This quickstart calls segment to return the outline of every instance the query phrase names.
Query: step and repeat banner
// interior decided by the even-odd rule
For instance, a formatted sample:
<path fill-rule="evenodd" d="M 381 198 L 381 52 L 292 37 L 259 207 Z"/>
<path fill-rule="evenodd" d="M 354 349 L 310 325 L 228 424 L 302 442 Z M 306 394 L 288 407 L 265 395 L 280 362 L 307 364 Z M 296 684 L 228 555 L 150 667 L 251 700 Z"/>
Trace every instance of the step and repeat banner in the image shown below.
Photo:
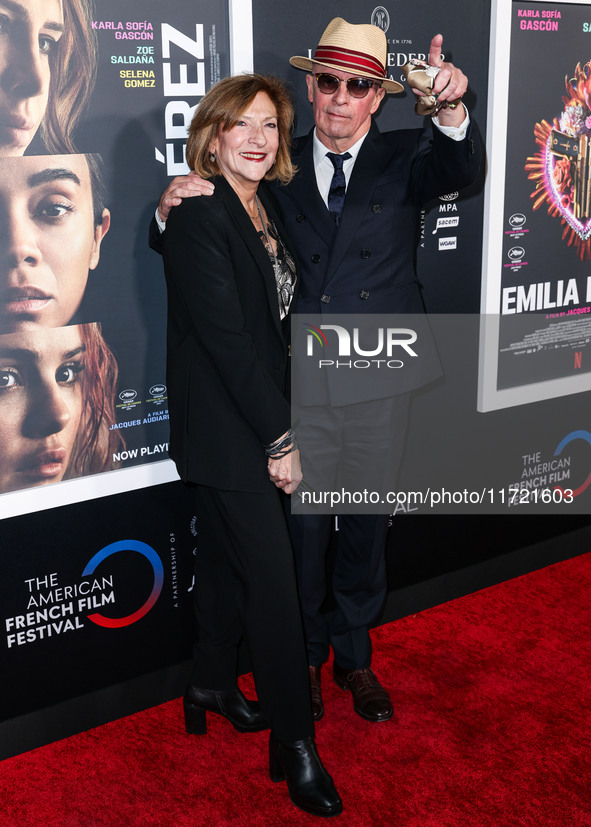
<path fill-rule="evenodd" d="M 467 73 L 471 85 L 465 101 L 484 134 L 486 130 L 490 5 L 466 0 L 376 3 L 347 0 L 322 9 L 306 1 L 289 5 L 260 0 L 169 1 L 143 0 L 12 0 L 2 12 L 0 119 L 0 197 L 4 218 L 0 231 L 0 520 L 4 568 L 0 584 L 2 673 L 12 675 L 0 690 L 3 721 L 181 662 L 190 656 L 192 567 L 199 521 L 168 457 L 168 412 L 165 367 L 165 287 L 160 258 L 147 247 L 148 226 L 160 193 L 172 176 L 185 172 L 184 139 L 193 111 L 208 88 L 229 73 L 252 69 L 277 75 L 289 84 L 296 102 L 298 135 L 313 126 L 303 73 L 289 66 L 289 56 L 312 54 L 327 23 L 334 16 L 381 27 L 389 42 L 389 76 L 403 82 L 401 67 L 412 57 L 425 58 L 434 33 L 444 34 L 443 54 Z M 415 396 L 405 463 L 424 478 L 453 466 L 459 486 L 464 453 L 482 452 L 482 469 L 495 446 L 506 461 L 505 482 L 541 486 L 555 451 L 579 454 L 578 477 L 591 470 L 591 428 L 579 395 L 528 406 L 509 424 L 500 411 L 477 412 L 479 330 L 468 327 L 463 347 L 441 348 L 444 378 Z M 418 268 L 428 311 L 443 314 L 478 314 L 481 283 L 483 179 L 466 192 L 448 192 L 422 210 L 416 237 Z M 508 178 L 529 195 L 534 185 L 530 159 L 540 152 L 535 123 L 551 123 L 550 134 L 569 134 L 561 115 L 566 105 L 543 85 L 545 99 L 525 111 L 533 141 Z M 582 295 L 585 240 L 562 239 L 560 223 L 572 210 L 564 205 L 546 218 L 545 244 L 569 258 L 559 276 L 566 297 L 572 277 Z M 389 97 L 377 118 L 381 130 L 420 127 L 412 93 Z M 591 53 L 582 39 L 574 51 L 551 49 L 555 76 L 583 77 Z M 391 555 L 412 531 L 404 513 L 431 514 L 431 507 L 401 497 L 396 503 Z M 458 411 L 441 420 L 453 424 L 453 433 L 438 432 L 432 411 L 450 403 L 449 388 Z M 582 143 L 553 156 L 564 173 L 578 166 Z M 521 229 L 530 227 L 530 204 L 521 196 L 506 212 L 525 215 Z M 505 522 L 494 517 L 488 530 L 506 534 Z M 518 47 L 548 52 L 533 38 Z M 512 112 L 524 113 L 515 99 Z"/>
<path fill-rule="evenodd" d="M 6 517 L 175 479 L 168 457 L 168 411 L 165 372 L 165 289 L 160 260 L 146 247 L 147 229 L 158 195 L 172 175 L 185 172 L 184 139 L 194 108 L 208 88 L 230 72 L 230 14 L 225 0 L 195 8 L 185 3 L 121 3 L 85 0 L 20 0 L 6 23 L 7 59 L 14 87 L 0 110 L 0 197 L 6 217 L 1 233 L 0 319 L 1 385 L 0 515 Z"/>

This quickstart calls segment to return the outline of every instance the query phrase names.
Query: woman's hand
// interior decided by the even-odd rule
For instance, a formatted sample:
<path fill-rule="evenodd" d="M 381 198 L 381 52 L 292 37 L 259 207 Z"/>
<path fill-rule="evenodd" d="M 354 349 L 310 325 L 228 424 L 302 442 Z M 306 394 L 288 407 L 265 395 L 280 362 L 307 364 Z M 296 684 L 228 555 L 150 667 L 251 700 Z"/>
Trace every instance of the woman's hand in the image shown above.
<path fill-rule="evenodd" d="M 283 457 L 279 459 L 268 459 L 268 469 L 270 478 L 273 483 L 287 494 L 293 493 L 297 488 L 303 477 L 300 460 L 300 454 L 298 448 Z"/>

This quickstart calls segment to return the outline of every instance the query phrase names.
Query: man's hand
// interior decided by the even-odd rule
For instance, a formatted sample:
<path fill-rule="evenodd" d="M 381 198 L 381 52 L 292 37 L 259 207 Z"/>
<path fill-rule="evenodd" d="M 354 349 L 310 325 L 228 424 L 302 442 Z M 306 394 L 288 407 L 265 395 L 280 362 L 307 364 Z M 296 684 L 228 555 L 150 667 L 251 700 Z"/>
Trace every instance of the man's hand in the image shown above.
<path fill-rule="evenodd" d="M 428 60 L 429 64 L 439 68 L 440 70 L 434 82 L 432 93 L 437 96 L 438 104 L 447 101 L 454 101 L 463 96 L 467 90 L 468 80 L 465 74 L 451 63 L 443 61 L 441 57 L 443 42 L 443 37 L 440 33 L 433 37 L 430 46 Z M 463 107 L 460 103 L 455 109 L 440 108 L 437 113 L 438 122 L 443 126 L 460 126 L 465 118 L 465 112 Z M 413 89 L 416 94 L 420 93 Z"/>
<path fill-rule="evenodd" d="M 273 483 L 287 494 L 293 493 L 297 488 L 303 477 L 301 467 L 299 450 L 296 449 L 280 459 L 268 459 L 268 466 L 269 477 Z"/>
<path fill-rule="evenodd" d="M 161 220 L 165 223 L 172 207 L 180 204 L 183 198 L 204 195 L 209 195 L 213 194 L 214 186 L 210 181 L 200 178 L 195 172 L 191 171 L 188 175 L 175 177 L 162 194 L 158 206 L 158 212 Z"/>

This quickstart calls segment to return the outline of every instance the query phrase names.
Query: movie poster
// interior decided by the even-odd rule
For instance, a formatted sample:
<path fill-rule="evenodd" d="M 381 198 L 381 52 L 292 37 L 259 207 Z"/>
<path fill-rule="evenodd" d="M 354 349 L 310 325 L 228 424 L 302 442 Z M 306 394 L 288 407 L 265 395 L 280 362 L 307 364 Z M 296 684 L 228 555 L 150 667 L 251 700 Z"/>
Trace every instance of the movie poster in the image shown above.
<path fill-rule="evenodd" d="M 498 1 L 496 8 L 496 43 L 491 56 L 491 89 L 496 107 L 489 130 L 490 179 L 488 197 L 488 238 L 484 261 L 484 346 L 481 355 L 481 411 L 584 391 L 591 387 L 591 11 L 588 3 Z"/>
<path fill-rule="evenodd" d="M 0 240 L 0 518 L 44 509 L 178 478 L 168 455 L 168 411 L 165 366 L 166 293 L 160 257 L 147 248 L 148 225 L 158 196 L 172 176 L 188 171 L 184 159 L 185 132 L 200 98 L 231 69 L 230 15 L 226 1 L 203 4 L 145 2 L 123 5 L 112 0 L 44 0 L 40 3 L 15 0 L 4 13 L 3 34 L 6 86 L 0 105 L 0 201 L 4 215 Z M 242 38 L 237 51 L 252 52 L 251 38 Z"/>

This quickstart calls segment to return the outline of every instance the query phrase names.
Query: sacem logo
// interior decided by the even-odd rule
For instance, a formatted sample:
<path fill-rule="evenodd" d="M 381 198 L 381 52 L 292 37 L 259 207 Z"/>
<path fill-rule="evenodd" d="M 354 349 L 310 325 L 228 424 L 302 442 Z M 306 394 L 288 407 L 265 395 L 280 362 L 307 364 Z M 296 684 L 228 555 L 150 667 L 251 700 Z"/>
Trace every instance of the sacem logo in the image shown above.
<path fill-rule="evenodd" d="M 160 396 L 166 393 L 167 389 L 166 385 L 162 384 L 155 384 L 150 389 L 150 394 L 153 396 Z"/>
<path fill-rule="evenodd" d="M 526 221 L 526 216 L 521 213 L 514 213 L 509 219 L 509 225 L 515 230 L 521 229 L 525 225 Z"/>
<path fill-rule="evenodd" d="M 119 399 L 123 402 L 128 402 L 132 401 L 136 398 L 137 394 L 136 390 L 131 389 L 122 390 L 119 394 Z"/>
<path fill-rule="evenodd" d="M 386 8 L 382 6 L 378 6 L 373 11 L 371 17 L 371 24 L 378 27 L 385 33 L 388 31 L 390 24 L 390 15 Z"/>
<path fill-rule="evenodd" d="M 522 259 L 525 254 L 524 248 L 520 246 L 515 246 L 510 249 L 507 254 L 509 259 L 512 261 L 518 261 Z"/>
<path fill-rule="evenodd" d="M 159 556 L 152 547 L 140 541 L 134 540 L 126 540 L 112 543 L 106 546 L 94 555 L 86 566 L 82 574 L 83 578 L 93 574 L 96 568 L 106 559 L 117 553 L 124 551 L 134 551 L 146 557 L 153 568 L 154 580 L 152 591 L 146 601 L 133 613 L 119 618 L 110 618 L 98 613 L 88 615 L 88 619 L 97 625 L 108 628 L 120 628 L 131 625 L 141 619 L 152 609 L 159 597 L 163 587 L 164 573 L 163 566 Z"/>
<path fill-rule="evenodd" d="M 459 216 L 448 216 L 446 217 L 441 217 L 437 218 L 436 227 L 432 232 L 432 234 L 436 234 L 439 229 L 453 228 L 459 226 Z"/>

